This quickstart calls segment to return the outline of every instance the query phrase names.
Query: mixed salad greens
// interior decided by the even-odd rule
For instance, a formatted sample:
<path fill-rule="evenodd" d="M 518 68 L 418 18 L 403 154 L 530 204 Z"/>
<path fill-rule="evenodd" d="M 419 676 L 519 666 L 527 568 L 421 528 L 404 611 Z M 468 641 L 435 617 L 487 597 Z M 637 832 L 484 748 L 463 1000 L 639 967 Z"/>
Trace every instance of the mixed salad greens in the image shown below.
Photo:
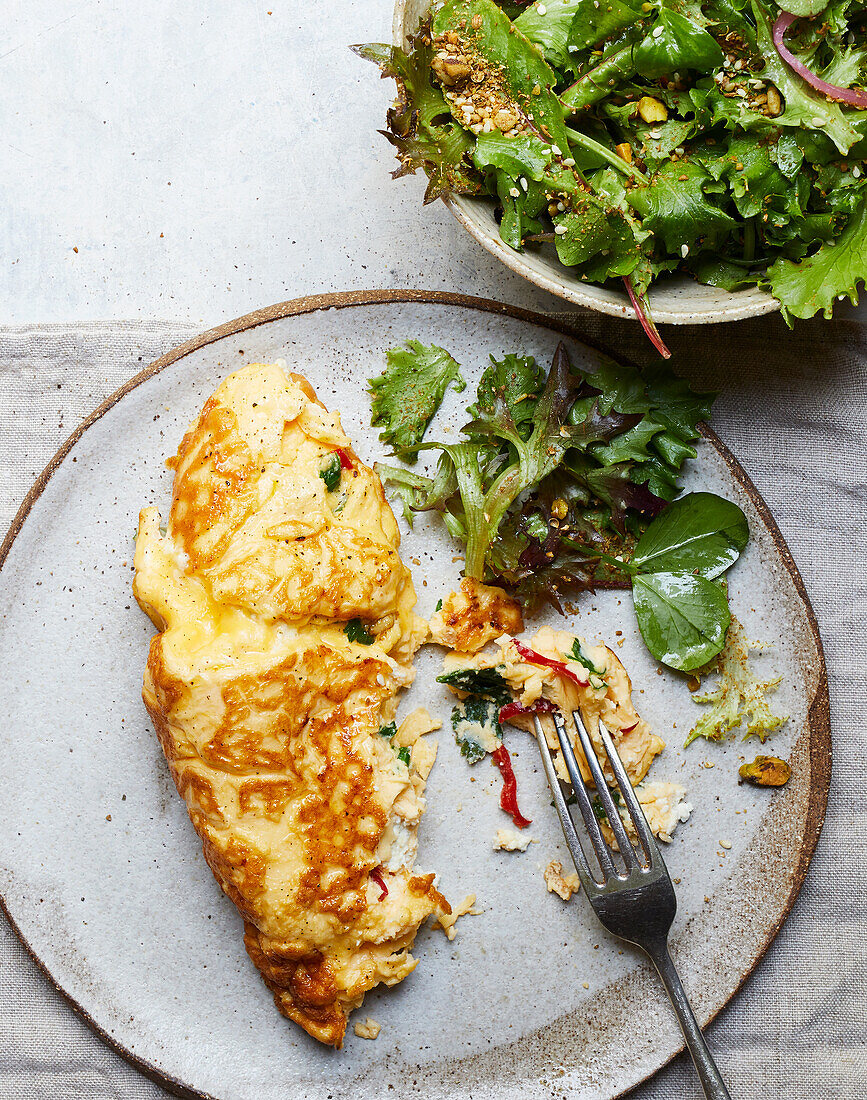
<path fill-rule="evenodd" d="M 501 238 L 515 250 L 550 247 L 579 280 L 596 283 L 622 278 L 652 340 L 664 351 L 647 310 L 645 294 L 652 281 L 675 269 L 727 290 L 758 286 L 775 295 L 787 320 L 831 313 L 835 298 L 857 300 L 858 284 L 867 278 L 867 94 L 867 4 L 862 0 L 787 0 L 788 12 L 769 0 L 516 0 L 446 0 L 418 30 L 408 51 L 377 43 L 353 48 L 398 82 L 398 98 L 389 113 L 386 136 L 398 150 L 398 177 L 422 167 L 429 178 L 425 201 L 452 194 L 488 196 L 495 202 Z"/>
<path fill-rule="evenodd" d="M 424 433 L 449 384 L 465 388 L 455 359 L 442 349 L 413 342 L 391 352 L 384 373 L 370 382 L 381 440 L 409 464 L 423 451 L 439 451 L 438 465 L 431 478 L 403 466 L 376 464 L 384 485 L 401 498 L 408 523 L 416 512 L 437 511 L 451 534 L 466 546 L 464 575 L 475 580 L 502 585 L 530 612 L 545 600 L 561 609 L 565 596 L 599 587 L 631 588 L 639 627 L 651 654 L 674 669 L 690 671 L 705 665 L 723 649 L 730 620 L 726 587 L 720 577 L 737 559 L 749 537 L 746 518 L 738 505 L 709 493 L 680 494 L 679 476 L 685 460 L 694 457 L 698 423 L 710 414 L 711 395 L 697 393 L 663 366 L 646 373 L 597 353 L 586 366 L 573 366 L 564 344 L 559 344 L 548 372 L 531 356 L 512 354 L 491 360 L 481 377 L 458 442 L 423 441 Z"/>

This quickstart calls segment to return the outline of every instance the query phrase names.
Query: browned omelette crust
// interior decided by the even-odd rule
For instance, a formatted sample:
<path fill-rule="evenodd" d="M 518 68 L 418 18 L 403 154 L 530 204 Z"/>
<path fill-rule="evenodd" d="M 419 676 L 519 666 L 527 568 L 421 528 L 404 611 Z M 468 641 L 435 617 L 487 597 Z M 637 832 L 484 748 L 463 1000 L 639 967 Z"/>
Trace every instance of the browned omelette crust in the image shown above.
<path fill-rule="evenodd" d="M 378 478 L 354 456 L 337 492 L 327 492 L 318 471 L 337 448 L 351 454 L 338 420 L 313 400 L 309 384 L 272 366 L 253 365 L 227 379 L 205 407 L 171 463 L 176 472 L 168 532 L 163 537 L 155 510 L 142 512 L 136 558 L 135 595 L 161 631 L 152 639 L 142 695 L 214 876 L 244 917 L 246 947 L 282 1012 L 324 1043 L 340 1046 L 349 1013 L 375 984 L 398 982 L 416 966 L 409 950 L 421 922 L 447 904 L 433 886 L 433 875 L 413 876 L 410 861 L 387 869 L 398 823 L 412 832 L 424 807 L 422 777 L 398 759 L 392 745 L 377 732 L 394 717 L 397 691 L 412 680 L 411 657 L 427 631 L 413 611 L 416 593 L 398 554 L 399 535 Z M 351 644 L 343 629 L 346 618 L 362 617 L 375 639 L 372 645 Z M 388 887 L 387 898 L 370 873 L 379 869 Z"/>
<path fill-rule="evenodd" d="M 523 632 L 524 624 L 520 608 L 515 599 L 502 588 L 488 585 L 471 578 L 464 578 L 460 585 L 461 591 L 452 593 L 446 597 L 441 608 L 430 620 L 431 640 L 460 653 L 475 653 L 492 641 L 505 634 L 514 635 Z"/>

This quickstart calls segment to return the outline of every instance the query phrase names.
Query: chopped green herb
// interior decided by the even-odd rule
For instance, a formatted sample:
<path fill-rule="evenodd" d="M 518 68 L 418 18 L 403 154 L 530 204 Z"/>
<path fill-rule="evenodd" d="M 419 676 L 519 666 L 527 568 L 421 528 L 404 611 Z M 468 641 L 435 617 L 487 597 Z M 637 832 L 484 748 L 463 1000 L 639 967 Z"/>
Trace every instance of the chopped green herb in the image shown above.
<path fill-rule="evenodd" d="M 437 681 L 461 691 L 487 699 L 502 706 L 510 700 L 511 696 L 506 682 L 498 667 L 485 669 L 469 668 L 457 669 L 437 677 Z"/>
<path fill-rule="evenodd" d="M 443 600 L 439 599 L 437 603 L 435 608 L 435 612 L 439 612 L 442 608 L 443 604 Z"/>
<path fill-rule="evenodd" d="M 370 645 L 374 642 L 374 638 L 360 618 L 353 618 L 347 622 L 344 628 L 344 632 L 348 639 L 353 642 L 365 645 Z"/>
<path fill-rule="evenodd" d="M 341 477 L 341 464 L 340 459 L 337 453 L 333 453 L 328 456 L 324 465 L 320 470 L 319 475 L 325 483 L 325 486 L 328 492 L 333 492 L 338 488 Z"/>
<path fill-rule="evenodd" d="M 608 817 L 604 809 L 598 793 L 591 801 L 591 804 L 594 814 L 600 822 L 610 823 Z M 609 788 L 609 792 L 615 805 L 619 807 L 622 803 L 622 799 L 619 791 L 615 788 Z"/>
<path fill-rule="evenodd" d="M 470 696 L 456 705 L 452 713 L 452 722 L 456 740 L 462 755 L 472 764 L 480 760 L 489 752 L 494 751 L 502 740 L 502 730 L 498 719 L 500 704 L 490 699 L 479 696 Z"/>
<path fill-rule="evenodd" d="M 393 721 L 385 725 L 383 725 L 378 732 L 380 736 L 391 739 L 396 735 L 397 731 L 396 723 Z"/>
<path fill-rule="evenodd" d="M 408 767 L 410 766 L 411 754 L 409 747 L 404 746 L 400 748 L 397 754 L 399 760 L 400 760 Z"/>
<path fill-rule="evenodd" d="M 607 670 L 597 668 L 591 659 L 585 654 L 580 639 L 576 638 L 573 643 L 572 651 L 569 655 L 581 664 L 592 674 L 600 678 L 603 678 Z"/>

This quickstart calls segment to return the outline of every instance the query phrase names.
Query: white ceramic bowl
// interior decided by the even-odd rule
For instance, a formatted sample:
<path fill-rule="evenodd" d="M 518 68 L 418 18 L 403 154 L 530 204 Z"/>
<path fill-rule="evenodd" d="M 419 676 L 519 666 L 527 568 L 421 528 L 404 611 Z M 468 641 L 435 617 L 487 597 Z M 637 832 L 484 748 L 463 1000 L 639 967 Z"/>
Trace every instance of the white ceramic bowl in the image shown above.
<path fill-rule="evenodd" d="M 501 240 L 491 201 L 460 196 L 444 200 L 457 219 L 484 248 L 511 269 L 536 285 L 572 303 L 612 315 L 635 317 L 626 291 L 583 283 L 571 276 L 566 268 L 542 253 L 514 251 Z M 779 304 L 771 295 L 756 289 L 729 292 L 719 288 L 699 284 L 688 276 L 672 275 L 651 287 L 648 297 L 655 322 L 676 324 L 704 324 L 733 321 L 777 311 Z M 404 47 L 408 35 L 413 34 L 430 6 L 429 0 L 396 0 L 393 28 L 393 42 Z"/>

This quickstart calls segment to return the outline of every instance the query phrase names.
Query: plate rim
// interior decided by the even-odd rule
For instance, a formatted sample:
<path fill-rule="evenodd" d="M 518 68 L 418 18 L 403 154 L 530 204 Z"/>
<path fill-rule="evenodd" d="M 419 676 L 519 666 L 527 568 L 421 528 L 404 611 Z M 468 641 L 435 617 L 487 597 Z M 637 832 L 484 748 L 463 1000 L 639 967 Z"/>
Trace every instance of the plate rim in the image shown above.
<path fill-rule="evenodd" d="M 568 320 L 496 300 L 445 291 L 401 289 L 369 289 L 309 295 L 276 303 L 234 318 L 181 342 L 132 376 L 105 399 L 70 434 L 45 465 L 24 498 L 0 545 L 0 570 L 37 499 L 74 446 L 88 430 L 130 392 L 172 364 L 213 343 L 270 322 L 323 310 L 382 305 L 419 304 L 444 305 L 502 315 L 559 333 L 630 364 L 629 358 L 578 332 Z M 818 661 L 818 684 L 807 713 L 811 773 L 815 779 L 810 789 L 805 826 L 791 888 L 775 923 L 768 928 L 759 950 L 722 1004 L 709 1016 L 706 1026 L 730 1003 L 760 963 L 788 917 L 803 884 L 823 826 L 830 785 L 832 762 L 829 689 L 824 649 L 815 612 L 793 556 L 766 502 L 736 457 L 708 425 L 700 425 L 701 434 L 715 448 L 761 518 L 787 570 L 807 618 Z M 115 1053 L 156 1084 L 184 1100 L 220 1100 L 215 1095 L 195 1089 L 134 1052 L 108 1033 L 55 977 L 30 944 L 12 916 L 1 890 L 0 909 L 25 951 L 51 985 L 91 1030 Z M 653 1077 L 686 1048 L 682 1043 L 660 1066 L 610 1098 L 614 1100 Z"/>

